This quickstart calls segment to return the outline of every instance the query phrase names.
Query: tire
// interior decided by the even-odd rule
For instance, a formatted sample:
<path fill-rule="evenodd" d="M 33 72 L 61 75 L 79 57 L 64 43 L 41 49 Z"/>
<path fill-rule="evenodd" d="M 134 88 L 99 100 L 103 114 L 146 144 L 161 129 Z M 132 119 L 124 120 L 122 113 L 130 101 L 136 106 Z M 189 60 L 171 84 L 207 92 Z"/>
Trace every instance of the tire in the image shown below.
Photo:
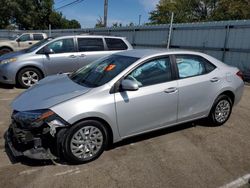
<path fill-rule="evenodd" d="M 29 67 L 28 68 L 24 68 L 19 71 L 17 75 L 17 81 L 18 85 L 19 85 L 23 88 L 28 88 L 32 86 L 36 83 L 41 79 L 43 78 L 43 76 L 41 72 L 37 68 Z"/>
<path fill-rule="evenodd" d="M 12 49 L 5 47 L 1 48 L 0 49 L 0 56 L 11 52 L 14 51 Z"/>
<path fill-rule="evenodd" d="M 226 123 L 230 116 L 232 111 L 232 100 L 226 95 L 220 95 L 215 101 L 213 106 L 210 112 L 209 118 L 208 116 L 210 122 L 215 126 L 220 126 Z"/>
<path fill-rule="evenodd" d="M 103 125 L 103 124 L 98 121 L 92 120 L 87 120 L 82 122 L 78 123 L 69 129 L 68 133 L 67 133 L 63 148 L 64 152 L 65 158 L 68 162 L 76 164 L 81 164 L 89 162 L 94 160 L 98 158 L 103 152 L 107 146 L 108 142 L 108 134 L 106 129 Z M 93 138 L 94 134 L 90 135 L 89 133 L 91 129 L 97 136 L 98 134 L 98 138 Z M 84 139 L 85 136 L 85 141 Z"/>

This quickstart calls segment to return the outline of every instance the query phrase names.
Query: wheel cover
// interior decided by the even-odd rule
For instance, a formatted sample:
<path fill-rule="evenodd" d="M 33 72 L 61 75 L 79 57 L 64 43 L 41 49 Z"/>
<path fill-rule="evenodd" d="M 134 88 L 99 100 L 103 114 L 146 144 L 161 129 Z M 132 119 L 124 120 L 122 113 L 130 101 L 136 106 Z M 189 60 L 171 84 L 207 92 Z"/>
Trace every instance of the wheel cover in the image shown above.
<path fill-rule="evenodd" d="M 221 100 L 217 105 L 215 109 L 215 118 L 217 122 L 222 123 L 227 120 L 228 117 L 230 113 L 231 107 L 230 103 L 226 100 Z"/>
<path fill-rule="evenodd" d="M 11 52 L 11 50 L 7 49 L 1 49 L 0 51 L 0 55 L 1 55 Z"/>
<path fill-rule="evenodd" d="M 86 159 L 91 158 L 100 151 L 101 148 L 103 144 L 103 135 L 101 131 L 97 127 L 91 126 L 87 126 L 78 130 L 73 136 L 70 142 L 70 147 L 72 154 L 76 157 L 80 159 Z"/>
<path fill-rule="evenodd" d="M 21 78 L 24 85 L 28 86 L 29 87 L 33 85 L 39 81 L 39 77 L 37 73 L 33 71 L 27 71 L 23 73 Z"/>

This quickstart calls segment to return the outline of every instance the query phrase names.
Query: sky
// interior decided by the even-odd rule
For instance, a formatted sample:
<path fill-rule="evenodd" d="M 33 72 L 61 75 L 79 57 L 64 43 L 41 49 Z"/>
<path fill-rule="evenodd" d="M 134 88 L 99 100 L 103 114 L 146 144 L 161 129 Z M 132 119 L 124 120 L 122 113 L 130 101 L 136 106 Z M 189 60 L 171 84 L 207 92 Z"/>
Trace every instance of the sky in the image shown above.
<path fill-rule="evenodd" d="M 144 23 L 148 22 L 149 14 L 150 11 L 154 10 L 155 7 L 159 0 L 108 0 L 108 26 L 110 26 L 116 22 L 121 23 L 124 25 L 128 24 L 131 22 L 138 24 L 139 20 L 139 15 L 141 15 L 141 23 Z M 64 16 L 68 19 L 75 19 L 80 22 L 82 28 L 90 28 L 94 27 L 96 23 L 99 16 L 103 17 L 104 0 L 85 0 L 77 4 L 60 9 L 57 11 L 61 11 Z M 74 1 L 75 0 L 54 0 L 55 4 L 54 3 L 54 8 L 56 9 L 64 5 Z"/>

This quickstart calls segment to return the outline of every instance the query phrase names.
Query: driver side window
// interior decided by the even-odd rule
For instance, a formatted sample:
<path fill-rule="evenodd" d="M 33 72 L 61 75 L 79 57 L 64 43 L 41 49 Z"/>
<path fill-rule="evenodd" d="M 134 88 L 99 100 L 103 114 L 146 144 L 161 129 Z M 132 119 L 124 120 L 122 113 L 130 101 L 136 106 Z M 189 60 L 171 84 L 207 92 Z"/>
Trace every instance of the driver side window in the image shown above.
<path fill-rule="evenodd" d="M 48 48 L 53 50 L 54 53 L 64 53 L 75 52 L 75 50 L 73 38 L 68 38 L 70 39 L 61 39 L 53 42 L 47 45 Z"/>
<path fill-rule="evenodd" d="M 140 88 L 141 87 L 157 84 L 167 82 L 172 80 L 171 66 L 170 59 L 169 57 L 164 57 L 166 58 L 156 59 L 145 63 L 137 68 L 129 74 L 126 78 L 127 79 L 133 80 L 137 82 Z"/>
<path fill-rule="evenodd" d="M 19 40 L 21 42 L 23 42 L 31 40 L 30 35 L 31 34 L 25 34 L 21 36 L 20 35 Z"/>

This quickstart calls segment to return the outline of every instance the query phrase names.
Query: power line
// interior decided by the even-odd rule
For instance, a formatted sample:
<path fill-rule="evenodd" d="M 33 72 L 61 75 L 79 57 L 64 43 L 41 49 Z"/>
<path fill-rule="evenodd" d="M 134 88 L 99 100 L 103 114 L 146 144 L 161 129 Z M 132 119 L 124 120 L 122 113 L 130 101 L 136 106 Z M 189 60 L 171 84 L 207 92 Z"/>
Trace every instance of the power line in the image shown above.
<path fill-rule="evenodd" d="M 57 10 L 70 6 L 83 2 L 85 0 L 76 0 L 74 1 L 69 3 L 55 9 L 56 10 Z"/>
<path fill-rule="evenodd" d="M 59 4 L 67 0 L 59 0 L 61 1 L 57 2 Z"/>

